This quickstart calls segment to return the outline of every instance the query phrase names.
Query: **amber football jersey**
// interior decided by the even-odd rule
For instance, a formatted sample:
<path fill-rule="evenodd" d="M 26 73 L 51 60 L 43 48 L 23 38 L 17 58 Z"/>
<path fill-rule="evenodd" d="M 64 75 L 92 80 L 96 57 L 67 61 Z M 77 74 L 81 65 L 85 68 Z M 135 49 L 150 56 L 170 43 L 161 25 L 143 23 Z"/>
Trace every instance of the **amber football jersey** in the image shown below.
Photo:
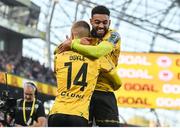
<path fill-rule="evenodd" d="M 87 119 L 88 119 L 89 115 L 88 113 L 89 111 L 89 105 L 91 96 L 93 91 L 94 91 L 98 76 L 100 71 L 102 72 L 106 72 L 111 70 L 114 68 L 112 62 L 108 60 L 104 57 L 97 59 L 92 60 L 87 58 L 82 55 L 72 51 L 68 51 L 63 53 L 55 55 L 55 70 L 57 81 L 58 88 L 57 89 L 57 93 L 58 95 L 56 97 L 55 102 L 50 113 L 51 114 L 59 113 L 71 115 L 75 115 L 83 117 Z"/>
<path fill-rule="evenodd" d="M 103 74 L 100 74 L 99 76 L 95 90 L 104 91 L 113 91 L 112 87 L 110 86 L 111 84 L 108 79 L 108 78 L 103 77 Z M 112 52 L 107 55 L 106 54 L 106 58 L 107 58 L 113 62 L 116 67 L 118 63 L 118 60 L 120 52 L 120 47 L 121 41 L 119 40 L 116 44 L 112 44 L 114 45 L 114 48 Z M 109 37 L 110 37 L 112 32 L 114 32 L 114 30 L 109 30 L 107 34 L 104 36 L 103 40 L 107 41 Z M 111 43 L 110 41 L 109 43 Z"/>

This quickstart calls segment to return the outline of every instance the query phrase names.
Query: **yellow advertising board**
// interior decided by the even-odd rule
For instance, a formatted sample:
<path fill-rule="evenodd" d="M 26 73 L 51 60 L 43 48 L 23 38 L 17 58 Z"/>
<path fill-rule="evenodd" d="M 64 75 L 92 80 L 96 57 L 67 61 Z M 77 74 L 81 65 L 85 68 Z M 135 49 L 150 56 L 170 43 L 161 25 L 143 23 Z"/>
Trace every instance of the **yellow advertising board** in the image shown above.
<path fill-rule="evenodd" d="M 56 87 L 51 85 L 42 83 L 40 82 L 34 81 L 20 77 L 15 75 L 9 74 L 5 74 L 4 72 L 0 72 L 0 83 L 5 84 L 6 84 L 6 80 L 7 81 L 7 85 L 9 86 L 20 87 L 18 88 L 23 88 L 24 83 L 30 81 L 36 84 L 37 88 L 38 88 L 38 92 L 39 92 L 49 95 L 55 96 L 56 94 Z"/>
<path fill-rule="evenodd" d="M 180 109 L 180 54 L 172 54 L 150 53 L 134 53 L 122 52 L 118 63 L 118 73 L 119 75 L 122 79 L 123 84 L 121 88 L 117 91 L 115 92 L 117 99 L 118 105 L 122 107 L 148 108 L 155 108 L 176 109 Z"/>

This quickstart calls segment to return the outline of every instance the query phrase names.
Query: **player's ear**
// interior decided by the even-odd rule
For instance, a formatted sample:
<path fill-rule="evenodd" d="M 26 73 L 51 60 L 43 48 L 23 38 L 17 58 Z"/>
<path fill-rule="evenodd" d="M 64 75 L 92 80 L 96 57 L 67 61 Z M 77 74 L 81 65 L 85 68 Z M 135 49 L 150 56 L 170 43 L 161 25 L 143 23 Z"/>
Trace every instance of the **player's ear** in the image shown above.
<path fill-rule="evenodd" d="M 67 34 L 66 37 L 67 41 L 69 38 L 69 36 Z"/>
<path fill-rule="evenodd" d="M 74 39 L 73 28 L 71 28 L 71 31 L 70 40 Z"/>
<path fill-rule="evenodd" d="M 111 24 L 111 20 L 109 20 L 109 27 Z"/>
<path fill-rule="evenodd" d="M 74 39 L 74 35 L 71 31 L 71 35 L 69 39 L 72 40 Z"/>
<path fill-rule="evenodd" d="M 93 22 L 92 17 L 90 20 L 90 23 L 92 26 Z"/>

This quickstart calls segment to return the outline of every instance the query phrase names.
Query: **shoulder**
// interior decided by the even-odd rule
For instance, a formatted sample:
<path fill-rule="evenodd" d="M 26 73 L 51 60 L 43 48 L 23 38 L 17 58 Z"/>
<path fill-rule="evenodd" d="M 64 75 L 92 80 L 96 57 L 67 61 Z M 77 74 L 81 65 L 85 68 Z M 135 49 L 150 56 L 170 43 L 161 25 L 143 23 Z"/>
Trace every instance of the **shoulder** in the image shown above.
<path fill-rule="evenodd" d="M 108 29 L 108 32 L 106 32 L 110 34 L 113 33 L 119 33 L 117 30 L 113 29 Z"/>
<path fill-rule="evenodd" d="M 112 34 L 118 38 L 120 39 L 121 37 L 118 31 L 114 29 L 109 29 L 108 31 L 109 35 L 113 35 Z"/>
<path fill-rule="evenodd" d="M 23 101 L 22 97 L 21 99 L 17 99 L 17 103 L 18 101 L 19 103 Z"/>
<path fill-rule="evenodd" d="M 20 106 L 22 104 L 23 100 L 22 97 L 21 99 L 17 99 L 16 102 L 16 106 Z"/>
<path fill-rule="evenodd" d="M 118 31 L 114 29 L 109 29 L 103 39 L 107 39 L 108 38 L 113 34 L 119 37 L 120 39 L 120 35 Z"/>
<path fill-rule="evenodd" d="M 36 109 L 44 107 L 42 102 L 41 101 L 37 99 L 35 103 L 35 107 Z"/>
<path fill-rule="evenodd" d="M 37 104 L 43 104 L 42 101 L 41 102 L 38 98 L 36 101 Z"/>
<path fill-rule="evenodd" d="M 110 28 L 104 37 L 103 40 L 108 40 L 106 41 L 110 42 L 115 45 L 117 43 L 119 43 L 117 42 L 121 40 L 120 34 L 115 30 L 111 29 Z"/>

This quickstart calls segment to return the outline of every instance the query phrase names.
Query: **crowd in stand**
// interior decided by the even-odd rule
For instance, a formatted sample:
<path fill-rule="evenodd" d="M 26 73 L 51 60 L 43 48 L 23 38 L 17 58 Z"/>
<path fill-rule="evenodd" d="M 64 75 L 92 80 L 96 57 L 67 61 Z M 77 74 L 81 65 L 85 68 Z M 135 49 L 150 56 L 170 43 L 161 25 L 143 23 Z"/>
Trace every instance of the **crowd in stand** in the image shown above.
<path fill-rule="evenodd" d="M 21 55 L 10 54 L 6 52 L 2 51 L 0 51 L 0 71 L 3 71 L 20 76 L 26 78 L 31 79 L 29 80 L 34 80 L 45 83 L 56 85 L 56 82 L 55 77 L 53 72 L 50 68 L 46 68 L 45 66 L 40 64 L 39 61 L 36 61 L 32 59 L 25 57 L 19 56 Z"/>

